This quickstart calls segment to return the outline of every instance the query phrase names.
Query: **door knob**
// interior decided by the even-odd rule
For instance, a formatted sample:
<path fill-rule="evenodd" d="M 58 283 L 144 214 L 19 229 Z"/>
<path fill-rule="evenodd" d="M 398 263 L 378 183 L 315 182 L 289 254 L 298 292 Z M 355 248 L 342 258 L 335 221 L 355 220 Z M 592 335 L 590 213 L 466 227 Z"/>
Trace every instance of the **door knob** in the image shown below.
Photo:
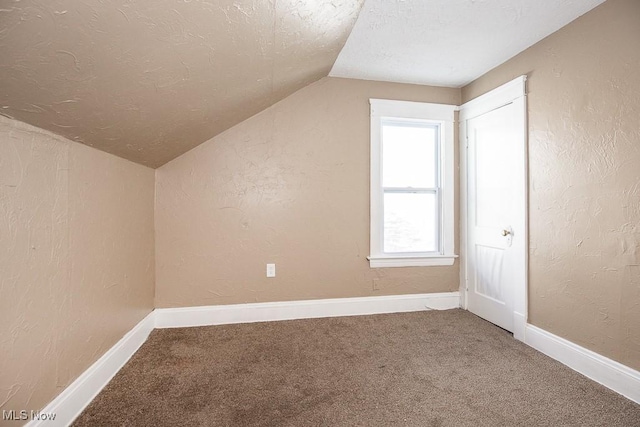
<path fill-rule="evenodd" d="M 507 236 L 512 234 L 512 231 L 509 229 L 503 229 L 501 234 L 506 237 Z"/>

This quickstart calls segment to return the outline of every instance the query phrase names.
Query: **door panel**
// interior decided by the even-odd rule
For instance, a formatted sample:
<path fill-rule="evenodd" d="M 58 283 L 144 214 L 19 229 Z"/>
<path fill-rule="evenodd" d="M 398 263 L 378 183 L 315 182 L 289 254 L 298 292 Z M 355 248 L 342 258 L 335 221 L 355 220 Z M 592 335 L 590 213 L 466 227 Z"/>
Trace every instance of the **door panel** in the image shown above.
<path fill-rule="evenodd" d="M 513 331 L 514 305 L 514 290 L 516 283 L 517 270 L 520 265 L 517 252 L 511 249 L 515 234 L 514 227 L 521 222 L 519 204 L 514 202 L 519 197 L 522 169 L 518 145 L 518 129 L 516 117 L 517 110 L 512 103 L 467 120 L 466 124 L 468 143 L 467 195 L 468 199 L 467 231 L 468 277 L 468 309 L 504 329 Z"/>
<path fill-rule="evenodd" d="M 475 292 L 482 296 L 504 304 L 505 296 L 502 287 L 492 285 L 500 280 L 500 276 L 502 271 L 503 253 L 503 249 L 499 249 L 494 247 L 480 245 L 476 245 L 476 259 L 479 265 L 483 265 L 483 269 L 476 269 L 475 284 Z"/>

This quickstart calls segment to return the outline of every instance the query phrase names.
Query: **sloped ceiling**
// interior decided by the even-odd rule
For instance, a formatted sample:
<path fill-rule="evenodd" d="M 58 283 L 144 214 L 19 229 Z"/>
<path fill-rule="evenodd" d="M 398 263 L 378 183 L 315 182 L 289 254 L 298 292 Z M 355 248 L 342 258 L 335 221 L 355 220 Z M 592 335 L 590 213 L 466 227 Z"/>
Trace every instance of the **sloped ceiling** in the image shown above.
<path fill-rule="evenodd" d="M 603 0 L 367 0 L 355 26 L 336 62 L 330 76 L 454 87 L 464 86 L 605 1 Z"/>
<path fill-rule="evenodd" d="M 209 0 L 104 1 L 100 0 L 15 0 L 0 4 L 0 113 L 147 166 L 157 167 L 260 111 L 299 89 L 327 75 L 351 31 L 364 0 Z"/>

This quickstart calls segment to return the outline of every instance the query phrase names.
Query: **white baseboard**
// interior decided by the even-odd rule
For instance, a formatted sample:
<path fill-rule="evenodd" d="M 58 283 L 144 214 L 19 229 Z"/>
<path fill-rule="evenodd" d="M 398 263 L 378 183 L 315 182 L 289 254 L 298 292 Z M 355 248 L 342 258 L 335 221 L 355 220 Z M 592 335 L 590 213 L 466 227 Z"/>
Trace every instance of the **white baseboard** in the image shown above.
<path fill-rule="evenodd" d="M 186 327 L 288 320 L 314 318 L 348 316 L 419 311 L 435 309 L 440 310 L 458 308 L 460 304 L 459 292 L 438 293 L 348 298 L 243 304 L 174 308 L 155 309 L 155 328 L 163 328 Z"/>
<path fill-rule="evenodd" d="M 635 402 L 640 404 L 640 372 L 571 342 L 528 323 L 525 334 L 525 343 L 552 358 L 559 361 L 574 370 Z"/>
<path fill-rule="evenodd" d="M 154 312 L 151 312 L 100 358 L 83 373 L 39 413 L 44 414 L 55 414 L 55 420 L 34 420 L 28 423 L 27 427 L 46 426 L 50 427 L 57 426 L 69 426 L 75 419 L 98 394 L 124 365 L 145 341 L 150 333 L 154 328 Z"/>

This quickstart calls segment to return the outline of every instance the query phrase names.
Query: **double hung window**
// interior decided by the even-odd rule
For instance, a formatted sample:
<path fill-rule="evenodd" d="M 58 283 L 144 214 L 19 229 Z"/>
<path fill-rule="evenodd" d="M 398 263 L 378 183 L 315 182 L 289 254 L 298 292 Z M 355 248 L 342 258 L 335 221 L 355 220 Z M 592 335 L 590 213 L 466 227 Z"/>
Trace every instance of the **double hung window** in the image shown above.
<path fill-rule="evenodd" d="M 451 265 L 455 259 L 453 244 L 453 199 L 454 195 L 453 168 L 454 161 L 453 142 L 453 127 L 455 106 L 448 105 L 371 99 L 371 249 L 369 260 L 371 267 L 385 267 Z"/>

